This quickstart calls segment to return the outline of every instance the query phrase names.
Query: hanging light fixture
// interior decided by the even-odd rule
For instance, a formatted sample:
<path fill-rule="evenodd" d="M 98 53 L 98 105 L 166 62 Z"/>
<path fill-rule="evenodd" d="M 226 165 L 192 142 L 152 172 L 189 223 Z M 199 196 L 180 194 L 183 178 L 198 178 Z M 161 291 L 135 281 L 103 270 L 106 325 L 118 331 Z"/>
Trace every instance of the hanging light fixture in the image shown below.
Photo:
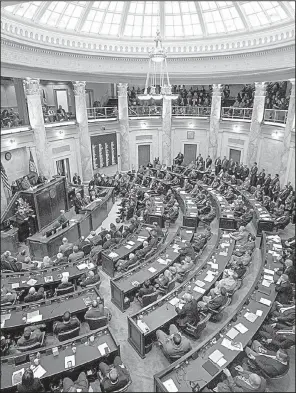
<path fill-rule="evenodd" d="M 178 95 L 172 94 L 170 81 L 167 69 L 167 55 L 165 50 L 162 45 L 162 41 L 159 30 L 157 30 L 157 34 L 155 40 L 156 46 L 150 51 L 149 56 L 149 62 L 148 69 L 145 86 L 144 93 L 137 96 L 139 100 L 148 100 L 152 98 L 157 101 L 158 100 L 167 99 L 174 100 L 178 98 Z"/>

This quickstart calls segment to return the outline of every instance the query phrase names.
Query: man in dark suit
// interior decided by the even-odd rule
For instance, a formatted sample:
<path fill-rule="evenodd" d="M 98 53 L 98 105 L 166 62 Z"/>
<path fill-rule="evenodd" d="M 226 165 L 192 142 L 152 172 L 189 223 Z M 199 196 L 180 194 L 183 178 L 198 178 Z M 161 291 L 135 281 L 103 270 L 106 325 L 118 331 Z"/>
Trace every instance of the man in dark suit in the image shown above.
<path fill-rule="evenodd" d="M 73 262 L 83 259 L 84 255 L 84 253 L 83 251 L 79 251 L 78 245 L 77 247 L 76 244 L 73 248 L 73 253 L 70 254 L 68 258 L 69 263 L 70 262 Z"/>
<path fill-rule="evenodd" d="M 73 201 L 75 210 L 76 215 L 77 214 L 79 214 L 80 210 L 85 206 L 87 205 L 87 202 L 82 198 L 80 193 L 77 193 Z"/>
<path fill-rule="evenodd" d="M 150 280 L 146 280 L 143 285 L 143 286 L 136 295 L 137 298 L 141 298 L 145 295 L 152 294 L 154 292 L 154 288 L 151 284 Z"/>
<path fill-rule="evenodd" d="M 249 169 L 247 166 L 248 165 L 244 165 L 241 172 L 241 179 L 244 181 L 249 175 L 250 170 Z"/>
<path fill-rule="evenodd" d="M 257 181 L 257 173 L 258 169 L 257 164 L 255 161 L 254 164 L 251 169 L 250 176 L 251 176 L 250 181 L 250 185 L 256 187 Z"/>
<path fill-rule="evenodd" d="M 143 244 L 143 248 L 139 250 L 138 250 L 135 252 L 135 256 L 139 259 L 143 258 L 151 249 L 151 247 L 150 247 L 148 242 L 146 241 L 144 241 Z"/>
<path fill-rule="evenodd" d="M 80 322 L 76 316 L 71 317 L 70 313 L 67 310 L 62 317 L 63 321 L 56 321 L 53 326 L 53 333 L 57 335 L 61 333 L 69 331 L 74 329 L 75 328 L 80 326 Z"/>
<path fill-rule="evenodd" d="M 271 181 L 271 174 L 268 174 L 264 182 L 263 186 L 265 195 L 269 195 L 269 189 Z"/>
<path fill-rule="evenodd" d="M 87 276 L 80 282 L 80 286 L 82 287 L 86 287 L 87 285 L 91 285 L 100 283 L 100 278 L 99 274 L 95 274 L 92 270 L 90 270 L 87 272 Z"/>
<path fill-rule="evenodd" d="M 261 185 L 259 186 L 262 187 L 265 181 L 265 175 L 266 177 L 265 169 L 261 169 L 263 170 L 258 174 L 257 181 L 257 185 Z"/>
<path fill-rule="evenodd" d="M 68 258 L 64 256 L 63 255 L 62 253 L 58 253 L 56 258 L 53 262 L 53 265 L 59 265 L 57 266 L 64 264 L 68 262 Z"/>
<path fill-rule="evenodd" d="M 96 319 L 100 318 L 104 316 L 109 316 L 109 312 L 107 308 L 104 308 L 104 306 L 102 300 L 96 301 L 98 300 L 93 300 L 92 303 L 91 307 L 86 311 L 84 318 L 92 318 Z"/>
<path fill-rule="evenodd" d="M 83 236 L 81 236 L 76 245 L 78 246 L 79 250 L 82 250 L 85 245 L 90 245 L 90 241 Z"/>
<path fill-rule="evenodd" d="M 225 305 L 227 301 L 227 292 L 225 288 L 221 286 L 221 289 L 216 288 L 215 287 L 213 291 L 213 295 L 209 296 L 204 296 L 202 300 L 198 302 L 198 307 L 202 309 L 203 310 L 211 309 L 213 310 L 217 310 L 221 307 Z"/>
<path fill-rule="evenodd" d="M 259 333 L 260 337 L 262 338 L 262 342 L 267 345 L 267 347 L 271 346 L 273 349 L 274 347 L 278 350 L 279 348 L 284 349 L 288 349 L 295 345 L 295 325 L 291 327 L 284 327 L 280 324 L 275 323 L 268 325 L 263 325 Z"/>
<path fill-rule="evenodd" d="M 226 157 L 225 155 L 224 157 L 221 164 L 222 166 L 223 171 L 226 172 L 228 171 L 229 165 L 229 161 Z"/>
<path fill-rule="evenodd" d="M 282 274 L 277 282 L 275 286 L 275 290 L 277 293 L 276 299 L 279 303 L 283 304 L 287 304 L 292 300 L 293 296 L 293 292 L 291 284 L 287 275 L 288 274 Z"/>
<path fill-rule="evenodd" d="M 57 287 L 57 289 L 64 289 L 72 287 L 73 285 L 72 283 L 68 281 L 68 277 L 64 276 L 63 276 L 61 280 L 61 282 Z"/>
<path fill-rule="evenodd" d="M 210 156 L 208 155 L 207 159 L 206 160 L 206 166 L 205 164 L 206 168 L 207 169 L 211 166 L 212 162 L 212 160 Z"/>
<path fill-rule="evenodd" d="M 86 375 L 85 372 L 81 371 L 76 381 L 74 383 L 73 380 L 71 378 L 67 377 L 66 376 L 63 380 L 63 392 L 79 392 L 77 391 L 87 392 L 89 388 L 89 383 Z"/>
<path fill-rule="evenodd" d="M 276 352 L 270 351 L 263 347 L 261 343 L 256 340 L 254 340 L 251 347 L 246 347 L 245 351 L 250 360 L 254 363 L 255 367 L 261 370 L 271 378 L 277 377 L 283 375 L 288 371 L 289 367 L 289 356 L 284 350 L 280 349 Z"/>
<path fill-rule="evenodd" d="M 222 163 L 220 157 L 218 157 L 215 161 L 215 175 L 217 176 L 220 172 L 222 167 Z"/>
<path fill-rule="evenodd" d="M 40 328 L 41 327 L 36 325 L 36 326 L 25 327 L 23 335 L 17 342 L 17 346 L 20 347 L 24 347 L 39 343 L 41 344 L 42 334 Z"/>
<path fill-rule="evenodd" d="M 130 376 L 128 371 L 123 364 L 121 358 L 117 355 L 114 360 L 112 365 L 108 365 L 104 362 L 99 362 L 99 369 L 101 373 L 103 378 L 100 383 L 101 391 L 107 393 L 117 391 L 127 385 L 130 379 Z"/>
<path fill-rule="evenodd" d="M 93 246 L 102 245 L 102 239 L 100 235 L 101 234 L 96 234 L 96 232 L 95 231 L 91 231 L 89 240 L 92 245 Z"/>
<path fill-rule="evenodd" d="M 16 223 L 18 227 L 19 231 L 18 232 L 19 242 L 24 242 L 29 236 L 30 231 L 29 228 L 29 218 L 25 212 L 24 209 L 19 208 L 16 213 L 15 217 Z"/>
<path fill-rule="evenodd" d="M 196 325 L 200 320 L 200 318 L 197 306 L 197 302 L 190 293 L 185 293 L 182 298 L 182 303 L 184 303 L 182 309 L 177 306 L 176 307 L 176 311 L 178 315 L 177 323 L 180 328 L 184 328 L 186 325 L 188 323 L 192 325 Z"/>

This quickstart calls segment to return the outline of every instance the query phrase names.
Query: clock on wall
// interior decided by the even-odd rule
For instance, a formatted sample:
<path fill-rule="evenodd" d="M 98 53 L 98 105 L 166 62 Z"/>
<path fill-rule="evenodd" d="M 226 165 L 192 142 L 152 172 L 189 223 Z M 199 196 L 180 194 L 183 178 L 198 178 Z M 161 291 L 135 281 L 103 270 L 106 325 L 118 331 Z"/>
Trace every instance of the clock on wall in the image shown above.
<path fill-rule="evenodd" d="M 11 153 L 10 152 L 6 152 L 5 154 L 5 158 L 8 162 L 11 158 Z"/>

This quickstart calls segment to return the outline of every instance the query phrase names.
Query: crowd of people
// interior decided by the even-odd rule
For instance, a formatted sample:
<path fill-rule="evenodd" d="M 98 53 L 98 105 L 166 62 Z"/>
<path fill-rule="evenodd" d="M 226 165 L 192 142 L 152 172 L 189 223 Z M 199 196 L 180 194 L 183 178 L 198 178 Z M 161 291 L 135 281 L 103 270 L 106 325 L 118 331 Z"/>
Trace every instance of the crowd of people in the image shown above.
<path fill-rule="evenodd" d="M 42 107 L 44 122 L 47 123 L 57 122 L 66 121 L 70 120 L 73 116 L 71 112 L 66 112 L 66 110 L 60 104 L 56 110 L 52 108 L 45 104 Z"/>
<path fill-rule="evenodd" d="M 19 114 L 12 108 L 9 109 L 11 110 L 5 109 L 3 110 L 1 114 L 1 128 L 7 128 L 16 127 L 22 124 L 22 120 L 19 118 Z"/>

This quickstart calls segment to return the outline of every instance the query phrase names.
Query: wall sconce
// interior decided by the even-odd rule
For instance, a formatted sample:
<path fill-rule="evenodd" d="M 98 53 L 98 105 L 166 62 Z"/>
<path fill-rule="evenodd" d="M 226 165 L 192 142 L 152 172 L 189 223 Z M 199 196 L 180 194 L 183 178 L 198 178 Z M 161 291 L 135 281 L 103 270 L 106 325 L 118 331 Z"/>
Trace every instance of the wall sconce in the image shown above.
<path fill-rule="evenodd" d="M 144 123 L 146 122 L 142 123 L 142 128 L 146 128 L 146 123 Z"/>
<path fill-rule="evenodd" d="M 238 125 L 234 125 L 233 131 L 234 130 L 236 132 L 237 132 L 241 129 L 240 128 Z"/>
<path fill-rule="evenodd" d="M 59 130 L 58 132 L 58 136 L 61 138 L 65 137 L 64 136 L 64 131 L 63 130 Z"/>
<path fill-rule="evenodd" d="M 191 121 L 189 124 L 189 128 L 193 128 L 193 123 Z"/>
<path fill-rule="evenodd" d="M 17 145 L 16 144 L 16 143 L 15 139 L 10 139 L 10 141 L 9 142 L 11 146 Z"/>
<path fill-rule="evenodd" d="M 280 132 L 276 131 L 272 133 L 272 137 L 276 139 L 280 138 L 279 137 L 279 133 Z"/>

